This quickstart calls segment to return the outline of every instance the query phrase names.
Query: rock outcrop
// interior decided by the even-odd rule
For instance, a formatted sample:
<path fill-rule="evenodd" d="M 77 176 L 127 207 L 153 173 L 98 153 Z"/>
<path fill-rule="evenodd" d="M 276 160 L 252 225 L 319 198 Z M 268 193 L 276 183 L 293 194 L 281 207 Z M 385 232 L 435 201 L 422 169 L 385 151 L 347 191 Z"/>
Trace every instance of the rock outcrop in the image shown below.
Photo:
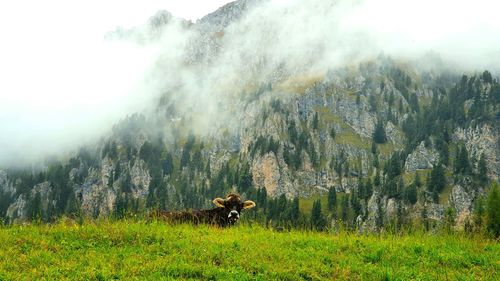
<path fill-rule="evenodd" d="M 465 142 L 466 147 L 470 155 L 474 156 L 477 160 L 484 153 L 486 161 L 487 162 L 489 177 L 495 179 L 500 180 L 500 137 L 499 128 L 488 124 L 480 126 L 472 127 L 465 129 L 458 128 L 453 135 L 453 142 Z"/>
<path fill-rule="evenodd" d="M 423 141 L 422 141 L 411 154 L 409 154 L 406 160 L 405 165 L 405 171 L 412 172 L 417 170 L 426 169 L 432 169 L 433 165 L 437 163 L 439 159 L 439 153 L 432 148 L 426 148 Z"/>

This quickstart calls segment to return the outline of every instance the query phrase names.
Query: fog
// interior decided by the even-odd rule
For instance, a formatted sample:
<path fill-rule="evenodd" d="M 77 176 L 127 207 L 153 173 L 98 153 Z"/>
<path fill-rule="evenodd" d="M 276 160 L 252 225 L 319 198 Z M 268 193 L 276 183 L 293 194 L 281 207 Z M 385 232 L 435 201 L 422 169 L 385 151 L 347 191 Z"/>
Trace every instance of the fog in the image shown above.
<path fill-rule="evenodd" d="M 269 81 L 278 83 L 297 75 L 325 73 L 329 69 L 350 65 L 376 57 L 381 53 L 403 60 L 416 60 L 431 51 L 460 71 L 473 72 L 490 68 L 496 75 L 500 62 L 500 23 L 496 14 L 500 5 L 492 0 L 462 1 L 406 1 L 398 0 L 334 1 L 309 0 L 249 1 L 258 3 L 241 17 L 230 24 L 221 36 L 214 34 L 216 30 L 207 30 L 174 21 L 155 33 L 144 25 L 156 11 L 164 9 L 193 21 L 228 1 L 166 1 L 108 1 L 104 2 L 90 1 L 76 5 L 60 1 L 18 1 L 14 4 L 0 4 L 0 33 L 3 37 L 0 51 L 0 166 L 17 165 L 42 158 L 47 155 L 73 150 L 106 134 L 113 124 L 128 114 L 150 110 L 160 94 L 168 94 L 180 112 L 194 111 L 200 116 L 193 129 L 204 133 L 215 123 L 225 123 L 230 127 L 234 111 L 221 108 L 221 104 L 234 102 L 234 94 L 246 91 L 255 85 Z M 105 41 L 105 35 L 119 26 L 125 30 L 135 30 L 133 36 Z"/>
<path fill-rule="evenodd" d="M 21 1 L 0 2 L 0 32 L 2 36 L 0 54 L 0 165 L 5 166 L 25 164 L 31 161 L 42 160 L 45 156 L 73 150 L 78 146 L 94 140 L 107 132 L 112 125 L 129 113 L 140 111 L 149 106 L 157 90 L 147 76 L 160 55 L 158 44 L 142 45 L 127 41 L 104 41 L 105 34 L 117 27 L 128 28 L 142 25 L 160 9 L 170 9 L 177 14 L 194 20 L 215 9 L 225 1 L 213 1 L 212 5 L 197 5 L 194 11 L 189 12 L 186 5 L 194 6 L 192 1 L 93 1 L 74 2 L 57 0 L 39 1 Z"/>

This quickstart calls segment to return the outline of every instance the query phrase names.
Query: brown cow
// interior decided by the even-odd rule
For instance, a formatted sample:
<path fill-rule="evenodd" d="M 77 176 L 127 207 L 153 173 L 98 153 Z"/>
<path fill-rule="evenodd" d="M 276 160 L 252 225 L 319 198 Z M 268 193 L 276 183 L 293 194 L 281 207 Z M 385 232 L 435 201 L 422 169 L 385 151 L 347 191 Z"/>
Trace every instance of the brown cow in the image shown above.
<path fill-rule="evenodd" d="M 213 202 L 217 207 L 213 209 L 178 212 L 173 212 L 159 211 L 155 213 L 155 217 L 173 222 L 192 222 L 196 224 L 201 223 L 205 223 L 217 225 L 223 227 L 234 225 L 239 220 L 240 214 L 242 209 L 249 209 L 255 207 L 255 203 L 253 201 L 249 200 L 242 202 L 241 197 L 237 194 L 232 193 L 227 196 L 226 199 L 218 198 L 214 199 Z"/>

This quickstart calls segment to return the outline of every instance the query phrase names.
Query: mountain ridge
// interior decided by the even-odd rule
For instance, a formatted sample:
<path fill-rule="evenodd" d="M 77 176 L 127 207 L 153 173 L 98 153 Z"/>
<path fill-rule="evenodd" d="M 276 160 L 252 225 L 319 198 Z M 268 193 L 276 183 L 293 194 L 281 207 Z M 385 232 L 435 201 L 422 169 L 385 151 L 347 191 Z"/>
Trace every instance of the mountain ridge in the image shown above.
<path fill-rule="evenodd" d="M 162 93 L 152 113 L 140 113 L 129 116 L 114 126 L 112 132 L 95 145 L 83 147 L 66 161 L 53 161 L 44 171 L 16 170 L 0 171 L 0 215 L 10 222 L 34 219 L 49 221 L 60 215 L 109 216 L 154 209 L 175 209 L 208 207 L 212 199 L 234 190 L 259 203 L 255 218 L 280 224 L 293 220 L 288 211 L 278 212 L 276 205 L 286 209 L 293 207 L 295 197 L 305 200 L 320 193 L 323 197 L 333 191 L 340 195 L 324 213 L 330 227 L 340 224 L 373 231 L 394 222 L 427 221 L 443 224 L 448 209 L 452 209 L 457 218 L 456 224 L 461 227 L 471 218 L 479 198 L 484 197 L 491 182 L 498 179 L 500 174 L 499 113 L 500 83 L 487 71 L 467 76 L 445 71 L 426 71 L 407 62 L 380 55 L 376 59 L 366 60 L 348 67 L 335 66 L 323 72 L 290 72 L 287 67 L 273 64 L 257 79 L 235 77 L 230 89 L 218 84 L 204 89 L 204 79 L 194 89 L 203 89 L 197 96 L 184 95 L 184 85 Z M 210 33 L 202 28 L 190 36 L 189 52 L 181 54 L 181 61 L 189 61 L 189 67 L 201 69 L 196 74 L 215 69 L 227 48 L 224 34 L 216 35 L 232 23 L 242 18 L 248 7 L 260 1 L 236 1 L 228 4 L 200 20 L 193 26 L 210 26 Z M 163 34 L 162 29 L 174 20 L 169 13 L 161 12 L 150 20 L 158 31 L 150 39 Z M 261 62 L 248 62 L 267 69 L 266 59 Z M 181 22 L 181 31 L 190 30 L 194 27 Z M 294 224 L 306 223 L 295 218 Z"/>

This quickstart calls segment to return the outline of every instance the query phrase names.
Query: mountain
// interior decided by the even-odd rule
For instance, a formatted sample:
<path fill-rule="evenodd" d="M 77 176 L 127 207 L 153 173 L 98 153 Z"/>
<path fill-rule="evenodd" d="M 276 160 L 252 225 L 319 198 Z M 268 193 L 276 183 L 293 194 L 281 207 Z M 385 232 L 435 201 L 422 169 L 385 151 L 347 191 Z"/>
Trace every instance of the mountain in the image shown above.
<path fill-rule="evenodd" d="M 147 25 L 125 32 L 107 34 L 115 40 L 161 41 L 166 29 L 174 28 L 188 37 L 186 45 L 181 45 L 179 76 L 165 77 L 166 81 L 183 81 L 188 70 L 196 83 L 178 83 L 162 92 L 152 110 L 128 116 L 114 126 L 111 133 L 95 144 L 82 147 L 71 157 L 51 162 L 46 170 L 8 169 L 0 171 L 0 216 L 10 222 L 36 218 L 48 221 L 62 215 L 123 216 L 127 213 L 155 209 L 177 209 L 210 207 L 212 199 L 233 190 L 257 202 L 258 209 L 251 214 L 255 219 L 277 223 L 309 224 L 307 203 L 316 198 L 323 198 L 322 214 L 330 226 L 340 224 L 367 229 L 421 222 L 437 224 L 453 214 L 457 225 L 463 226 L 471 217 L 492 181 L 500 179 L 499 151 L 500 83 L 489 71 L 464 74 L 442 68 L 423 69 L 414 61 L 393 58 L 383 55 L 329 68 L 325 71 L 304 70 L 303 66 L 272 60 L 268 53 L 258 53 L 239 68 L 227 67 L 223 63 L 234 56 L 229 47 L 239 40 L 239 29 L 247 26 L 248 16 L 261 1 L 234 1 L 193 24 L 174 18 L 167 12 L 159 12 Z M 166 69 L 179 66 L 168 61 L 156 67 Z M 326 206 L 325 201 L 333 192 L 338 196 Z M 298 204 L 301 212 L 299 217 L 292 211 Z M 197 94 L 191 97 L 187 89 L 193 88 Z"/>

